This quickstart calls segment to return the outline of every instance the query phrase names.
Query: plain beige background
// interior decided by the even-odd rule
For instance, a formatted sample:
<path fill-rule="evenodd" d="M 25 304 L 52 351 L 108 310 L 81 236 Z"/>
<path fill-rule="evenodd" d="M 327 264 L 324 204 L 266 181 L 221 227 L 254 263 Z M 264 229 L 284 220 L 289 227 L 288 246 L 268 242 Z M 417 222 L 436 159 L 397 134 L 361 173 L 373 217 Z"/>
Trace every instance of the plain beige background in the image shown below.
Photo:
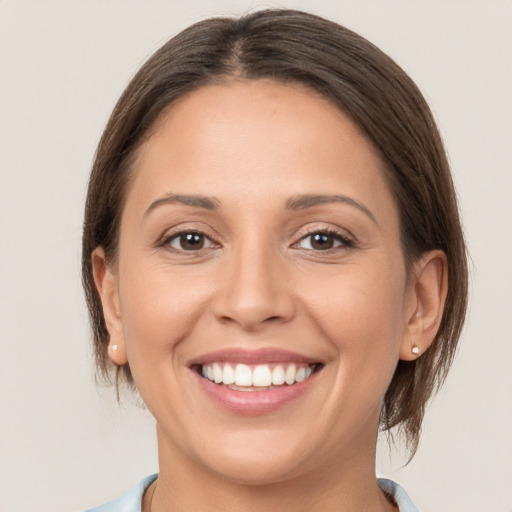
<path fill-rule="evenodd" d="M 379 471 L 403 483 L 423 512 L 512 512 L 512 270 L 512 98 L 512 3 L 508 0 L 442 0 L 423 2 L 412 0 L 316 0 L 269 2 L 202 0 L 181 2 L 80 0 L 66 1 L 0 0 L 0 512 L 73 512 L 120 495 L 138 479 L 157 470 L 153 420 L 129 397 L 118 407 L 113 391 L 95 386 L 88 328 L 79 275 L 81 224 L 86 181 L 95 146 L 115 100 L 143 60 L 172 35 L 197 20 L 214 14 L 237 13 L 260 6 L 288 6 L 324 15 L 361 33 L 395 58 L 422 88 L 438 119 L 450 155 L 474 265 L 470 313 L 456 365 L 439 397 L 430 408 L 420 449 L 412 464 L 401 470 L 404 458 L 396 452 L 390 460 L 386 448 L 381 449 Z"/>

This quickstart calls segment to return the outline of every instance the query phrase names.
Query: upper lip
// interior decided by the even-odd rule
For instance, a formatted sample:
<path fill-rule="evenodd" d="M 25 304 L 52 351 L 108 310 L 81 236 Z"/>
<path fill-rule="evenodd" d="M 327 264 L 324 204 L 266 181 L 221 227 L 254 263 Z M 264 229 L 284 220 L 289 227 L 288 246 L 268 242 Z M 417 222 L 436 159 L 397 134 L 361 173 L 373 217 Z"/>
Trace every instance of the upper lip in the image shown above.
<path fill-rule="evenodd" d="M 251 364 L 287 362 L 295 362 L 300 363 L 315 364 L 321 362 L 310 357 L 287 350 L 272 348 L 249 349 L 233 347 L 207 353 L 193 359 L 188 362 L 188 366 L 193 366 L 210 364 L 216 362 L 227 362 Z"/>

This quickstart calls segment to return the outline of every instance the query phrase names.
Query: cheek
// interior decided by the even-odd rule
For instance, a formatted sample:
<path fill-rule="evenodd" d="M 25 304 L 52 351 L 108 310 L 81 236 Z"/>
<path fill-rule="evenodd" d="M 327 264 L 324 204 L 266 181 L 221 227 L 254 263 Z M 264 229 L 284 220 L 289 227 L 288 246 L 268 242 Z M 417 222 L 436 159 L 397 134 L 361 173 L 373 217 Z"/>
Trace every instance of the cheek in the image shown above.
<path fill-rule="evenodd" d="M 304 294 L 311 316 L 342 358 L 347 358 L 357 363 L 358 367 L 372 361 L 389 360 L 391 365 L 396 363 L 405 325 L 404 318 L 404 298 L 405 272 L 400 267 L 394 271 L 395 264 L 377 262 L 373 265 L 349 265 L 319 281 L 314 289 L 310 286 L 303 288 L 308 291 Z"/>
<path fill-rule="evenodd" d="M 208 279 L 202 279 L 200 273 L 170 271 L 163 265 L 145 266 L 143 273 L 134 261 L 133 272 L 126 268 L 124 286 L 120 291 L 122 300 L 121 305 L 124 332 L 130 366 L 142 364 L 154 365 L 155 360 L 160 358 L 171 349 L 179 348 L 180 343 L 194 327 L 207 307 L 208 298 L 212 292 Z"/>
<path fill-rule="evenodd" d="M 322 331 L 323 336 L 328 342 L 334 355 L 334 364 L 328 370 L 332 374 L 331 393 L 326 395 L 325 404 L 350 419 L 348 430 L 357 429 L 371 418 L 372 424 L 378 421 L 383 399 L 395 371 L 399 358 L 399 351 L 404 331 L 403 298 L 405 281 L 395 277 L 401 275 L 375 271 L 371 271 L 371 267 L 366 266 L 359 269 L 354 267 L 341 273 L 326 284 L 327 293 L 315 295 L 316 299 L 310 310 L 311 316 Z M 343 429 L 345 424 L 335 419 L 332 429 Z"/>

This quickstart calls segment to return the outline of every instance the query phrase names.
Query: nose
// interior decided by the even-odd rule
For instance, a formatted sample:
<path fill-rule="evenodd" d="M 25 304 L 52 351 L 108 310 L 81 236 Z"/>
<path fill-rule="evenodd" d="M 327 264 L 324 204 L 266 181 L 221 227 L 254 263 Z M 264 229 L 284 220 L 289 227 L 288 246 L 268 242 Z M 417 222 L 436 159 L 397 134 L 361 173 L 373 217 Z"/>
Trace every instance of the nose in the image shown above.
<path fill-rule="evenodd" d="M 287 277 L 285 262 L 281 256 L 270 250 L 257 250 L 253 246 L 241 250 L 226 259 L 223 274 L 220 278 L 220 286 L 214 304 L 214 313 L 219 321 L 236 325 L 246 331 L 257 331 L 263 329 L 271 323 L 286 323 L 294 317 L 295 311 L 291 282 Z"/>

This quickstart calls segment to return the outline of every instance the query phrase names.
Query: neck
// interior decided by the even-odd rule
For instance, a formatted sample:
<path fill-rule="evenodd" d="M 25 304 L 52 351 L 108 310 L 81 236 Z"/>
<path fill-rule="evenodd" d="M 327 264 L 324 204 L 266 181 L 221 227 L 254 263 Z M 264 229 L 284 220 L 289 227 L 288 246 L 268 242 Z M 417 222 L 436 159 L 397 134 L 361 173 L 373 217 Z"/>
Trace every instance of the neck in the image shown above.
<path fill-rule="evenodd" d="M 375 448 L 367 461 L 361 454 L 360 446 L 357 448 L 355 457 L 348 455 L 340 461 L 338 457 L 316 470 L 282 479 L 278 482 L 258 484 L 233 481 L 213 472 L 186 456 L 174 446 L 165 443 L 159 431 L 159 450 L 160 470 L 158 479 L 144 496 L 143 512 L 197 511 L 210 512 L 221 510 L 225 512 L 252 512 L 256 510 L 279 510 L 285 512 L 364 512 L 389 512 L 399 510 L 389 503 L 377 485 L 374 466 Z"/>

